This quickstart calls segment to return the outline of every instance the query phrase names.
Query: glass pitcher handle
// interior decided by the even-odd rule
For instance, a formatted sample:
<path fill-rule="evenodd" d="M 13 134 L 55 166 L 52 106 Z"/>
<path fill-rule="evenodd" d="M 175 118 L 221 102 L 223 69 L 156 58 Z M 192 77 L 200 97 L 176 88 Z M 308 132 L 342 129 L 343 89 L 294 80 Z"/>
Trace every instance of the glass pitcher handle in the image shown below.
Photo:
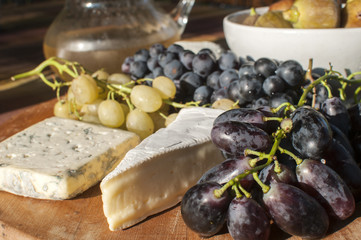
<path fill-rule="evenodd" d="M 188 17 L 194 4 L 195 0 L 180 0 L 175 8 L 172 10 L 170 14 L 171 16 L 177 24 L 179 29 L 180 34 L 182 34 L 188 21 Z"/>

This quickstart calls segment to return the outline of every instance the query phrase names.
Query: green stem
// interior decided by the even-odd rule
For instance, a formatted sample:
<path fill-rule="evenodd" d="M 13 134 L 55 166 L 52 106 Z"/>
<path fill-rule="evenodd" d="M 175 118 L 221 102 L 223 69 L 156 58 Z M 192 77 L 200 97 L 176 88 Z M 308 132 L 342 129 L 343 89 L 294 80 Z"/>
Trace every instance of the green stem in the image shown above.
<path fill-rule="evenodd" d="M 251 194 L 242 187 L 240 183 L 238 183 L 237 186 L 246 197 L 249 198 L 251 197 Z"/>
<path fill-rule="evenodd" d="M 240 191 L 238 187 L 235 185 L 232 186 L 232 191 L 233 189 L 235 193 L 237 198 L 241 198 L 243 196 Z"/>
<path fill-rule="evenodd" d="M 325 81 L 327 79 L 339 79 L 339 77 L 334 75 L 331 75 L 328 73 L 315 80 L 305 88 L 304 87 L 303 93 L 300 98 L 297 105 L 299 107 L 304 105 L 306 101 L 307 94 L 317 85 L 323 81 Z"/>
<path fill-rule="evenodd" d="M 133 89 L 120 84 L 107 84 L 108 89 L 112 91 L 116 91 L 118 93 L 122 92 L 125 93 L 130 94 L 132 90 Z"/>
<path fill-rule="evenodd" d="M 258 176 L 258 172 L 253 172 L 253 177 L 254 179 L 259 185 L 262 189 L 263 194 L 264 193 L 267 193 L 269 191 L 270 187 L 265 184 L 260 180 Z"/>
<path fill-rule="evenodd" d="M 164 99 L 163 102 L 167 104 L 176 108 L 184 108 L 192 106 L 199 106 L 199 103 L 201 102 L 188 102 L 184 104 L 171 101 L 172 100 Z"/>
<path fill-rule="evenodd" d="M 294 111 L 295 109 L 295 108 L 291 103 L 287 102 L 281 104 L 276 108 L 272 109 L 273 114 L 274 113 L 278 113 L 282 108 L 286 107 L 285 110 L 285 111 L 289 110 Z"/>
<path fill-rule="evenodd" d="M 15 75 L 10 79 L 15 80 L 35 75 L 40 75 L 45 68 L 52 66 L 59 71 L 60 74 L 66 73 L 73 78 L 74 78 L 80 75 L 79 74 L 76 69 L 78 69 L 75 67 L 79 65 L 77 63 L 73 63 L 66 60 L 55 57 L 53 57 L 44 61 L 35 68 L 32 70 L 19 74 Z M 62 64 L 58 61 L 62 61 L 66 64 Z M 69 67 L 70 65 L 73 69 L 72 71 Z M 84 68 L 83 70 L 82 68 L 82 72 L 85 72 Z"/>
<path fill-rule="evenodd" d="M 333 97 L 332 91 L 330 86 L 324 81 L 321 82 L 321 83 L 326 89 L 328 93 L 328 97 L 331 98 Z"/>
<path fill-rule="evenodd" d="M 358 103 L 359 101 L 357 97 L 358 95 L 361 91 L 361 86 L 359 87 L 355 90 L 354 99 L 355 103 Z"/>
<path fill-rule="evenodd" d="M 276 121 L 281 122 L 283 119 L 284 118 L 278 117 L 263 117 L 263 121 Z"/>
<path fill-rule="evenodd" d="M 291 157 L 295 160 L 297 165 L 301 164 L 303 160 L 291 152 L 279 146 L 278 147 L 278 151 L 279 149 L 280 153 L 289 155 Z"/>
<path fill-rule="evenodd" d="M 282 172 L 282 170 L 278 160 L 274 160 L 274 172 L 276 172 L 278 174 Z"/>

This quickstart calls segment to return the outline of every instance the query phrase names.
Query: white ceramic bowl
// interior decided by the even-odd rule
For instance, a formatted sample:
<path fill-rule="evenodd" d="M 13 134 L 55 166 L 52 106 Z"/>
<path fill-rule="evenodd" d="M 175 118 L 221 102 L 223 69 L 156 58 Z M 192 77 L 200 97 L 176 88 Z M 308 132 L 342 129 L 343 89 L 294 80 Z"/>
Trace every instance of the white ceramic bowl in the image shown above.
<path fill-rule="evenodd" d="M 338 71 L 344 74 L 346 69 L 352 72 L 361 71 L 361 28 L 312 29 L 294 29 L 268 28 L 247 26 L 234 22 L 234 19 L 245 17 L 249 14 L 250 10 L 244 10 L 227 15 L 223 21 L 224 34 L 229 48 L 240 57 L 244 57 L 249 56 L 256 60 L 261 57 L 267 57 L 282 61 L 292 59 L 299 61 L 306 70 L 311 57 L 313 60 L 313 67 L 318 68 L 329 69 L 330 63 L 332 64 L 334 70 Z M 267 7 L 257 8 L 256 11 L 261 14 L 267 11 Z"/>

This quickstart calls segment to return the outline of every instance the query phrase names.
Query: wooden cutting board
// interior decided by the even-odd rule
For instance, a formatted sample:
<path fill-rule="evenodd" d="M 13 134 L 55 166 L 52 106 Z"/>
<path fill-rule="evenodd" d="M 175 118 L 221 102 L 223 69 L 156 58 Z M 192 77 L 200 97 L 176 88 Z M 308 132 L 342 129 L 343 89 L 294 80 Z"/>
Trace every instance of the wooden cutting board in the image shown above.
<path fill-rule="evenodd" d="M 181 217 L 179 205 L 156 215 L 126 230 L 122 230 L 115 232 L 110 231 L 105 217 L 103 213 L 101 195 L 99 183 L 75 199 L 58 201 L 33 199 L 14 195 L 6 192 L 0 192 L 0 239 L 10 240 L 19 239 L 70 240 L 111 240 L 116 239 L 153 240 L 197 240 L 202 239 L 186 227 Z M 13 112 L 11 117 L 5 121 L 0 121 L 0 141 L 29 126 L 52 115 L 52 108 L 57 99 L 53 99 Z M 358 203 L 356 211 L 354 215 L 346 221 L 332 225 L 330 233 L 325 239 L 330 240 L 361 240 L 361 203 Z M 289 236 L 276 228 L 272 229 L 271 240 L 291 239 L 295 240 L 299 238 Z M 225 230 L 209 240 L 231 240 L 230 235 Z"/>

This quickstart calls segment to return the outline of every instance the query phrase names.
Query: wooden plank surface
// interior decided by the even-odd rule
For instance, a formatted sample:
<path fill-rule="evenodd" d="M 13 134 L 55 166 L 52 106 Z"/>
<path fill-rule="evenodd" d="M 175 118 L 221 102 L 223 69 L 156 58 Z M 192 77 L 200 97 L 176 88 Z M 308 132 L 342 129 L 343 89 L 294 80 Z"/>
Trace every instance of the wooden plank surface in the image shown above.
<path fill-rule="evenodd" d="M 110 231 L 103 212 L 100 188 L 99 183 L 75 199 L 60 201 L 42 200 L 23 197 L 0 191 L 0 239 L 9 240 L 25 239 L 40 240 L 76 240 L 80 239 L 89 240 L 95 239 L 99 240 L 128 239 L 141 240 L 145 239 L 150 240 L 197 240 L 201 239 L 186 227 L 181 217 L 179 205 L 156 215 L 128 229 L 115 232 Z M 14 74 L 34 68 L 43 59 L 41 50 L 42 40 L 49 22 L 59 10 L 62 5 L 62 1 L 44 2 L 42 6 L 38 5 L 31 11 L 19 8 L 16 14 L 23 17 L 22 21 L 12 17 L 9 11 L 3 11 L 0 23 L 2 30 L 0 41 L 0 141 L 45 118 L 53 115 L 52 109 L 55 102 L 54 93 L 38 79 L 33 79 L 23 83 L 9 83 L 8 78 Z M 183 37 L 188 40 L 209 40 L 225 45 L 222 30 L 222 20 L 225 15 L 238 9 L 222 8 L 222 9 L 210 6 L 195 7 L 191 15 L 189 23 Z M 343 222 L 333 225 L 327 240 L 361 240 L 361 207 L 359 202 L 355 215 Z M 271 240 L 281 240 L 291 238 L 274 227 L 272 231 Z M 225 230 L 210 239 L 215 240 L 231 240 L 231 236 Z M 43 11 L 46 4 L 52 4 L 51 11 Z"/>

